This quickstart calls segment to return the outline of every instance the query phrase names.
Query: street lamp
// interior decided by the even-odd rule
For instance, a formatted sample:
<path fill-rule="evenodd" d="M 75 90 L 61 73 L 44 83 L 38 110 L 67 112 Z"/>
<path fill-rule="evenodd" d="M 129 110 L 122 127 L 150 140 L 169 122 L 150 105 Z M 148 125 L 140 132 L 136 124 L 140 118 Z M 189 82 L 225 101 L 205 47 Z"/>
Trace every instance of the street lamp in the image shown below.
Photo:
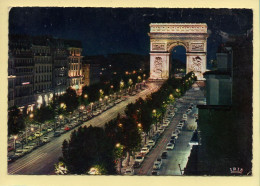
<path fill-rule="evenodd" d="M 35 116 L 31 113 L 29 116 L 29 120 L 28 118 L 25 120 L 25 129 L 26 141 L 26 145 L 28 142 L 28 140 L 27 137 L 28 139 L 27 134 L 27 126 L 29 122 L 30 118 L 31 119 Z"/>
<path fill-rule="evenodd" d="M 14 152 L 16 152 L 16 141 L 18 137 L 17 136 L 16 134 L 14 137 Z"/>
<path fill-rule="evenodd" d="M 61 121 L 63 118 L 63 116 L 61 115 L 59 115 L 60 125 L 61 128 Z"/>
<path fill-rule="evenodd" d="M 91 109 L 91 115 L 93 112 L 93 102 L 90 103 Z"/>
<path fill-rule="evenodd" d="M 87 93 L 86 95 L 85 93 L 84 98 L 87 99 L 88 97 Z"/>
<path fill-rule="evenodd" d="M 156 109 L 153 109 L 152 113 L 153 111 L 153 117 L 155 118 L 155 122 L 156 130 L 157 132 L 157 122 Z"/>
<path fill-rule="evenodd" d="M 123 125 L 124 124 L 120 123 L 118 125 L 121 129 Z"/>
<path fill-rule="evenodd" d="M 105 103 L 107 105 L 108 96 L 106 96 L 104 97 Z"/>

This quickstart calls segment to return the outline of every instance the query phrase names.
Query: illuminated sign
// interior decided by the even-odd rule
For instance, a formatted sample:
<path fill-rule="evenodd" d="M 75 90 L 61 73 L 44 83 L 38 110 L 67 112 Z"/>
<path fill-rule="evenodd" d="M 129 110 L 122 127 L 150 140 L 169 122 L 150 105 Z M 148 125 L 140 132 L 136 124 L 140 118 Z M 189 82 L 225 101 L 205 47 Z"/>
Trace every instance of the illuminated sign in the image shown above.
<path fill-rule="evenodd" d="M 22 85 L 26 85 L 30 84 L 30 82 L 23 82 Z"/>

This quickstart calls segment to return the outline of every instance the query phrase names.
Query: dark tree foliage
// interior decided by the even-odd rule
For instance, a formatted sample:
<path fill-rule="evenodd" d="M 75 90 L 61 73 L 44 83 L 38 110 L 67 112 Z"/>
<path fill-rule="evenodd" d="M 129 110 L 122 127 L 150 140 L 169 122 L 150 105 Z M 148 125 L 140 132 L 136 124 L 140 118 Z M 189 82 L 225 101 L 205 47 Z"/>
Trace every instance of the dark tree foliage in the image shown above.
<path fill-rule="evenodd" d="M 24 129 L 25 127 L 24 120 L 22 114 L 21 115 L 20 111 L 17 106 L 16 106 L 9 108 L 8 113 L 8 135 L 15 134 L 17 134 L 19 131 Z"/>
<path fill-rule="evenodd" d="M 69 88 L 65 91 L 67 92 L 62 96 L 60 97 L 60 101 L 66 104 L 66 110 L 69 112 L 73 112 L 73 110 L 75 110 L 79 105 L 79 101 L 75 90 L 71 88 Z"/>
<path fill-rule="evenodd" d="M 120 119 L 120 123 L 121 122 L 123 126 L 122 127 L 123 138 L 121 139 L 121 143 L 124 147 L 126 152 L 130 152 L 135 150 L 139 148 L 140 148 L 141 143 L 141 139 L 140 135 L 138 131 L 137 124 L 134 118 L 128 117 L 124 117 Z"/>
<path fill-rule="evenodd" d="M 63 156 L 63 160 L 71 174 L 84 174 L 88 172 L 91 167 L 101 165 L 106 169 L 106 173 L 112 175 L 110 174 L 115 174 L 115 168 L 113 152 L 114 146 L 110 138 L 106 136 L 105 132 L 102 128 L 89 126 L 91 127 L 81 127 L 76 131 L 72 132 L 69 142 L 65 141 L 63 143 L 62 150 Z"/>
<path fill-rule="evenodd" d="M 41 123 L 45 122 L 45 121 L 54 119 L 55 113 L 54 113 L 52 108 L 50 107 L 52 106 L 43 106 L 39 109 L 38 109 L 35 111 L 34 120 Z"/>

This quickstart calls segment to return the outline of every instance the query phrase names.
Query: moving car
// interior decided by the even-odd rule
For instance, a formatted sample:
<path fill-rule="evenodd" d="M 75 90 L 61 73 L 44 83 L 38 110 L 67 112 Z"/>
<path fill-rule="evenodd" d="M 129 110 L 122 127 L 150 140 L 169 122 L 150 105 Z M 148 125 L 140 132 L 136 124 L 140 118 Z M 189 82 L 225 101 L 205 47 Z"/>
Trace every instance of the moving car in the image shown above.
<path fill-rule="evenodd" d="M 168 143 L 166 147 L 166 150 L 172 150 L 174 148 L 174 144 L 170 143 Z"/>
<path fill-rule="evenodd" d="M 164 151 L 161 156 L 162 159 L 167 159 L 167 151 Z"/>
<path fill-rule="evenodd" d="M 160 163 L 156 161 L 155 163 L 154 161 L 153 169 L 155 170 L 159 170 L 161 168 L 161 164 Z"/>

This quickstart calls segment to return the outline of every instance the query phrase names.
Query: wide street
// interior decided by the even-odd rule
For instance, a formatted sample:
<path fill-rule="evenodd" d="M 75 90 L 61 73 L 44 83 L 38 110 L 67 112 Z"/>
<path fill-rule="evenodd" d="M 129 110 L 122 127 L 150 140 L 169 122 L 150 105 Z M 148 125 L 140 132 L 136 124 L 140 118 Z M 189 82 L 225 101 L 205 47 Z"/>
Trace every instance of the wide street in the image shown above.
<path fill-rule="evenodd" d="M 178 101 L 177 100 L 176 107 L 179 107 L 178 112 L 176 113 L 167 129 L 164 132 L 162 136 L 158 141 L 153 150 L 149 152 L 149 154 L 145 156 L 145 160 L 139 169 L 135 169 L 135 174 L 140 175 L 150 175 L 153 169 L 153 165 L 156 159 L 160 157 L 163 151 L 167 151 L 168 155 L 167 159 L 163 159 L 161 169 L 156 171 L 160 172 L 159 175 L 181 175 L 181 171 L 185 168 L 190 154 L 191 147 L 189 144 L 194 130 L 189 130 L 187 125 L 196 125 L 195 119 L 192 114 L 199 112 L 198 111 L 195 104 L 200 104 L 204 98 L 202 90 L 195 91 L 191 89 Z M 166 145 L 170 140 L 172 132 L 176 129 L 176 127 L 181 119 L 183 115 L 189 107 L 190 103 L 194 104 L 192 111 L 188 116 L 187 124 L 185 124 L 180 134 L 178 139 L 176 141 L 175 146 L 173 150 L 166 150 Z M 180 169 L 181 166 L 181 170 Z"/>
<path fill-rule="evenodd" d="M 62 155 L 61 147 L 62 143 L 65 139 L 69 140 L 72 130 L 56 138 L 55 138 L 45 145 L 18 159 L 14 162 L 8 165 L 8 174 L 33 175 L 43 175 L 54 174 L 54 164 L 58 162 L 58 158 Z M 131 102 L 133 102 L 140 97 L 145 98 L 145 97 L 158 89 L 160 85 L 153 83 L 148 83 L 148 88 L 134 96 L 130 96 L 127 100 L 120 103 L 108 110 L 88 121 L 83 123 L 81 126 L 91 126 L 89 125 L 100 127 L 104 126 L 105 123 L 116 117 L 118 113 L 123 113 L 126 106 Z M 74 129 L 75 131 L 78 127 Z"/>

